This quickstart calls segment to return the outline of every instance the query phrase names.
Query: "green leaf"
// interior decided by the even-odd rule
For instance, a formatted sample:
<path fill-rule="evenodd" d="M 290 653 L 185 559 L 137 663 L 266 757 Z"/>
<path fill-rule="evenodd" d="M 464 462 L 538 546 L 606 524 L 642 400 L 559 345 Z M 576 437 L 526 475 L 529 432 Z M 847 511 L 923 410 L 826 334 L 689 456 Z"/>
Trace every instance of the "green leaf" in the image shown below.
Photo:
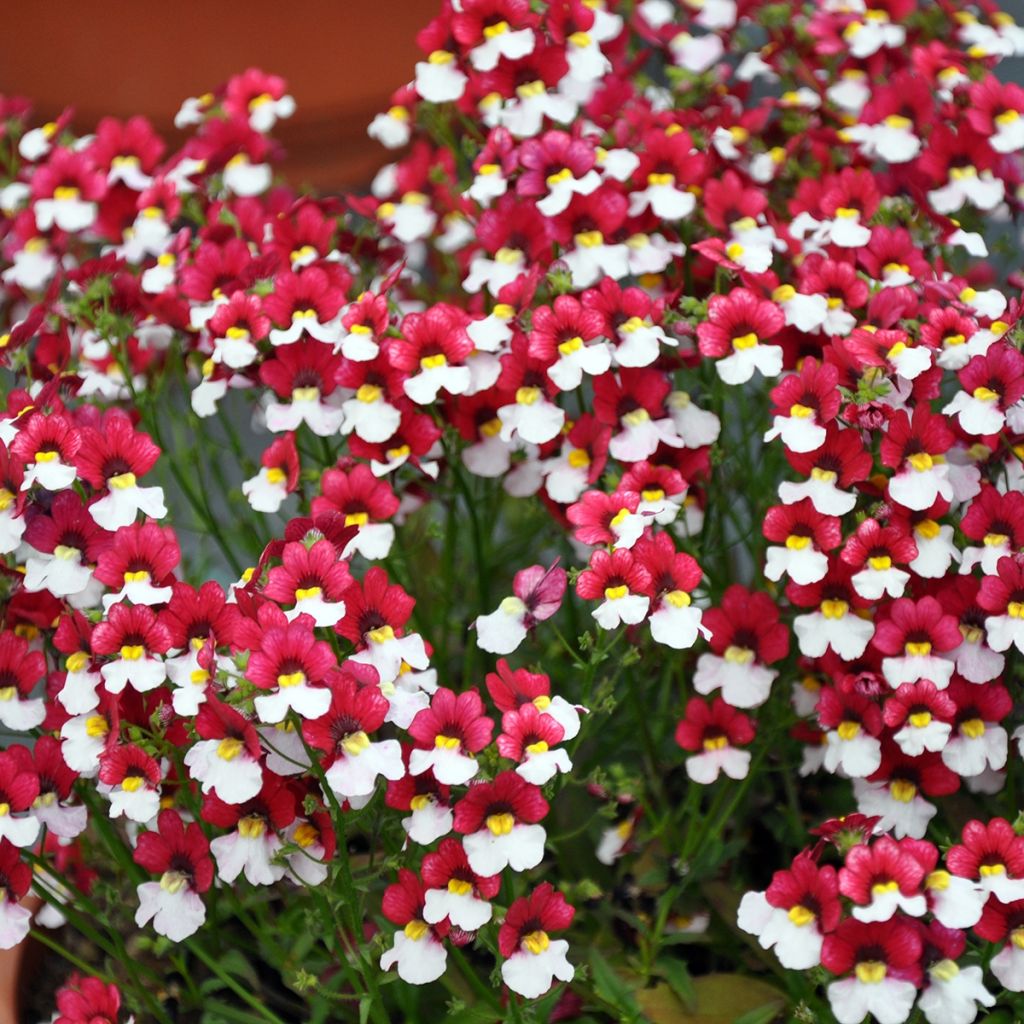
<path fill-rule="evenodd" d="M 594 984 L 594 990 L 600 999 L 617 1010 L 631 1021 L 640 1015 L 640 1009 L 631 989 L 609 964 L 602 954 L 594 947 L 590 955 L 590 963 Z"/>
<path fill-rule="evenodd" d="M 670 957 L 660 957 L 656 963 L 656 969 L 658 974 L 667 981 L 672 990 L 687 1010 L 692 1010 L 696 1007 L 697 995 L 693 980 L 690 975 L 685 964 L 682 960 Z"/>

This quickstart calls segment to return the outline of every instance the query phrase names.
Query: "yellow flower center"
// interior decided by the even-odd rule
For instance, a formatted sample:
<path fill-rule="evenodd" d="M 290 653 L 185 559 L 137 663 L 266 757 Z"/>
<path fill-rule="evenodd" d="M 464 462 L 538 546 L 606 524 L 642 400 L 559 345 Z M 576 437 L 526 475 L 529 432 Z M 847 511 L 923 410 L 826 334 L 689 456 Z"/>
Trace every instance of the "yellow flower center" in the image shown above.
<path fill-rule="evenodd" d="M 580 350 L 584 344 L 582 338 L 578 336 L 575 336 L 558 345 L 558 350 L 561 355 L 568 356 Z"/>
<path fill-rule="evenodd" d="M 546 741 L 541 740 L 534 743 L 530 744 L 525 748 L 527 753 L 532 754 L 540 754 L 548 751 L 549 747 Z"/>
<path fill-rule="evenodd" d="M 130 661 L 137 661 L 142 659 L 145 654 L 145 648 L 141 645 L 126 645 L 121 647 L 120 652 L 120 656 L 123 660 Z"/>
<path fill-rule="evenodd" d="M 868 558 L 868 562 L 872 570 L 881 572 L 891 569 L 892 565 L 892 561 L 890 556 L 876 556 Z"/>
<path fill-rule="evenodd" d="M 665 594 L 665 601 L 672 606 L 676 608 L 681 608 L 688 607 L 691 603 L 691 597 L 689 593 L 681 590 L 674 590 Z"/>
<path fill-rule="evenodd" d="M 486 826 L 491 833 L 496 836 L 501 836 L 510 834 L 515 825 L 515 817 L 510 813 L 507 812 L 488 816 L 486 820 Z"/>
<path fill-rule="evenodd" d="M 618 600 L 626 597 L 629 592 L 627 585 L 619 585 L 614 587 L 609 587 L 605 589 L 605 598 L 608 600 Z"/>
<path fill-rule="evenodd" d="M 456 737 L 450 737 L 439 733 L 435 738 L 435 748 L 454 750 L 459 748 L 461 741 Z"/>
<path fill-rule="evenodd" d="M 985 732 L 985 723 L 980 719 L 976 718 L 965 721 L 960 724 L 960 732 L 964 735 L 971 739 L 977 739 L 983 736 Z"/>
<path fill-rule="evenodd" d="M 86 735 L 93 739 L 105 737 L 109 732 L 109 723 L 105 717 L 98 715 L 88 717 L 85 723 Z"/>
<path fill-rule="evenodd" d="M 863 984 L 880 984 L 885 978 L 887 973 L 887 969 L 885 964 L 879 961 L 867 961 L 858 963 L 855 968 L 855 974 L 858 980 Z"/>
<path fill-rule="evenodd" d="M 450 893 L 461 896 L 469 894 L 472 890 L 472 883 L 459 878 L 451 878 L 447 884 L 447 888 Z"/>
<path fill-rule="evenodd" d="M 345 753 L 350 756 L 357 756 L 363 751 L 369 748 L 371 744 L 370 740 L 365 731 L 360 730 L 356 732 L 348 735 L 341 741 L 341 745 Z"/>
<path fill-rule="evenodd" d="M 898 779 L 891 783 L 889 790 L 892 797 L 899 802 L 908 803 L 913 800 L 917 792 L 917 788 L 911 781 Z"/>
<path fill-rule="evenodd" d="M 262 837 L 266 833 L 267 823 L 262 817 L 252 816 L 243 817 L 238 823 L 238 831 L 241 836 L 248 839 L 257 839 Z"/>
<path fill-rule="evenodd" d="M 724 749 L 728 744 L 728 739 L 724 736 L 717 736 L 704 739 L 703 744 L 704 751 L 712 751 Z"/>
<path fill-rule="evenodd" d="M 404 933 L 411 941 L 419 941 L 429 932 L 429 926 L 422 920 L 416 919 L 407 923 L 404 928 Z"/>
<path fill-rule="evenodd" d="M 295 671 L 290 673 L 286 673 L 278 675 L 277 680 L 279 687 L 284 688 L 296 687 L 305 683 L 307 679 L 303 671 Z"/>
<path fill-rule="evenodd" d="M 921 642 L 908 642 L 905 646 L 905 652 L 907 656 L 914 657 L 926 657 L 930 655 L 932 648 L 932 644 L 926 640 Z"/>
<path fill-rule="evenodd" d="M 856 738 L 860 734 L 861 728 L 860 723 L 853 721 L 842 721 L 837 728 L 837 733 L 841 740 L 846 741 L 850 741 Z"/>
<path fill-rule="evenodd" d="M 932 469 L 934 465 L 934 461 L 931 455 L 926 452 L 918 452 L 907 457 L 907 461 L 916 472 L 924 472 Z"/>
<path fill-rule="evenodd" d="M 224 737 L 217 746 L 217 755 L 222 759 L 229 762 L 235 759 L 242 751 L 244 747 L 244 743 L 241 739 L 234 737 Z"/>
<path fill-rule="evenodd" d="M 750 664 L 754 659 L 754 651 L 748 648 L 733 645 L 729 645 L 724 653 L 724 660 L 731 664 L 743 665 Z"/>
<path fill-rule="evenodd" d="M 735 350 L 740 351 L 748 350 L 754 347 L 758 344 L 758 338 L 755 333 L 752 332 L 732 338 L 732 345 Z"/>
<path fill-rule="evenodd" d="M 385 625 L 369 632 L 367 636 L 372 643 L 379 644 L 389 642 L 395 638 L 394 629 L 389 625 Z"/>
<path fill-rule="evenodd" d="M 420 361 L 421 368 L 424 370 L 430 370 L 444 367 L 447 363 L 446 356 L 442 353 L 435 354 L 423 357 Z"/>
<path fill-rule="evenodd" d="M 534 955 L 539 955 L 548 949 L 550 942 L 548 935 L 542 930 L 538 930 L 530 933 L 523 937 L 521 945 L 529 952 Z"/>
<path fill-rule="evenodd" d="M 567 461 L 569 465 L 574 468 L 587 468 L 591 461 L 589 455 L 585 449 L 574 449 L 568 453 Z"/>
<path fill-rule="evenodd" d="M 786 538 L 785 545 L 787 549 L 795 551 L 801 551 L 806 549 L 810 546 L 812 538 L 808 536 L 790 535 Z"/>
<path fill-rule="evenodd" d="M 924 728 L 931 724 L 932 716 L 929 711 L 922 711 L 916 712 L 908 716 L 908 720 L 913 727 L 918 728 Z"/>
<path fill-rule="evenodd" d="M 302 601 L 316 598 L 321 596 L 322 592 L 322 588 L 317 586 L 306 588 L 298 588 L 295 592 L 295 597 L 296 601 Z M 346 525 L 349 525 L 346 520 Z"/>
<path fill-rule="evenodd" d="M 787 915 L 790 921 L 798 927 L 804 927 L 815 920 L 815 914 L 807 908 L 802 905 L 797 904 L 790 908 Z"/>
<path fill-rule="evenodd" d="M 292 396 L 293 402 L 317 402 L 320 396 L 320 392 L 318 388 L 314 386 L 306 386 L 293 389 Z"/>

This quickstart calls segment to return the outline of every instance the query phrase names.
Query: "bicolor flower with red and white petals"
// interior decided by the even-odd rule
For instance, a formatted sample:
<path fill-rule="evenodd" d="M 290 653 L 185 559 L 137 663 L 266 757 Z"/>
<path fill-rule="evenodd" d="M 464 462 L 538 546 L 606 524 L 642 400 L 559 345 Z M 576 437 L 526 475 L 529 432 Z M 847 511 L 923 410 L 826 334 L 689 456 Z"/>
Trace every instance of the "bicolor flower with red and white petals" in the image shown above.
<path fill-rule="evenodd" d="M 852 975 L 830 983 L 827 990 L 831 1010 L 839 1024 L 860 1024 L 869 1012 L 881 1024 L 902 1024 L 909 1016 L 914 1004 L 921 975 L 919 961 L 922 945 L 917 929 L 903 917 L 893 921 L 867 923 L 851 918 L 840 923 L 836 930 L 825 937 L 822 949 L 822 964 L 835 975 Z"/>
<path fill-rule="evenodd" d="M 476 690 L 469 690 L 457 695 L 451 690 L 441 686 L 432 696 L 429 708 L 422 709 L 412 721 L 408 731 L 417 744 L 410 754 L 410 772 L 416 776 L 430 769 L 439 782 L 448 785 L 464 785 L 478 773 L 479 766 L 474 756 L 491 742 L 495 721 L 485 716 L 483 703 Z"/>
<path fill-rule="evenodd" d="M 962 388 L 943 409 L 943 414 L 957 417 L 962 428 L 968 435 L 981 436 L 999 433 L 1005 425 L 1007 410 L 1018 403 L 1024 395 L 1024 356 L 1011 347 L 991 347 L 986 354 L 976 356 L 957 374 Z"/>
<path fill-rule="evenodd" d="M 104 609 L 129 599 L 134 605 L 160 605 L 168 601 L 172 595 L 173 573 L 182 558 L 174 530 L 151 522 L 141 524 L 133 523 L 118 529 L 100 555 L 94 575 L 100 581 L 116 592 L 103 595 Z"/>
<path fill-rule="evenodd" d="M 837 416 L 841 402 L 841 397 L 838 390 L 839 370 L 829 363 L 819 365 L 815 359 L 805 359 L 798 372 L 788 376 L 772 390 L 771 395 L 774 405 L 773 427 L 764 436 L 765 443 L 780 437 L 787 449 L 799 453 L 815 452 L 826 440 L 826 425 Z"/>
<path fill-rule="evenodd" d="M 777 543 L 767 548 L 765 574 L 769 580 L 778 581 L 784 574 L 788 574 L 793 583 L 804 586 L 822 581 L 828 572 L 829 560 L 826 553 L 839 545 L 842 540 L 841 526 L 837 517 L 820 515 L 809 498 L 793 504 L 773 506 L 765 513 L 762 531 L 767 539 Z"/>
<path fill-rule="evenodd" d="M 411 841 L 427 847 L 452 831 L 454 817 L 450 802 L 450 789 L 436 780 L 430 771 L 417 776 L 406 773 L 403 778 L 388 784 L 385 796 L 386 806 L 410 813 L 409 817 L 402 819 L 402 827 Z"/>
<path fill-rule="evenodd" d="M 744 931 L 755 936 L 763 949 L 773 949 L 781 964 L 789 970 L 808 970 L 820 964 L 823 937 L 838 926 L 841 914 L 836 870 L 830 866 L 819 867 L 808 853 L 802 853 L 794 859 L 789 869 L 776 871 L 766 891 L 745 893 L 738 908 L 737 923 Z"/>
<path fill-rule="evenodd" d="M 854 430 L 838 430 L 833 427 L 827 430 L 824 443 L 812 453 L 796 453 L 787 448 L 786 457 L 792 467 L 807 479 L 801 482 L 782 481 L 778 486 L 779 499 L 786 504 L 795 504 L 807 497 L 821 515 L 843 516 L 856 506 L 856 495 L 849 490 L 854 484 L 866 479 L 872 469 L 872 457 L 865 450 L 862 440 Z"/>
<path fill-rule="evenodd" d="M 913 683 L 903 683 L 893 695 L 886 699 L 883 709 L 883 721 L 892 732 L 893 739 L 907 756 L 915 757 L 925 751 L 942 752 L 952 731 L 952 723 L 956 715 L 957 706 L 947 690 L 939 690 L 931 680 L 924 679 Z"/>
<path fill-rule="evenodd" d="M 224 802 L 230 804 L 241 804 L 255 797 L 263 786 L 263 774 L 261 765 L 262 753 L 259 735 L 254 725 L 235 709 L 215 700 L 209 700 L 199 708 L 195 718 L 195 727 L 199 738 L 185 753 L 184 762 L 192 778 L 200 783 L 203 794 L 214 793 Z"/>
<path fill-rule="evenodd" d="M 358 553 L 368 560 L 384 559 L 388 556 L 395 537 L 395 526 L 382 520 L 391 519 L 399 510 L 399 500 L 394 491 L 387 482 L 376 478 L 368 466 L 359 463 L 347 469 L 335 468 L 327 470 L 321 478 L 321 494 L 312 499 L 311 510 L 314 517 L 330 512 L 343 514 L 346 527 L 355 527 L 358 531 L 343 551 L 343 558 Z"/>
<path fill-rule="evenodd" d="M 32 869 L 29 864 L 22 861 L 18 849 L 6 840 L 0 840 L 0 933 L 0 949 L 11 949 L 18 945 L 28 934 L 32 921 L 32 912 L 21 904 L 21 900 L 27 895 L 32 882 Z"/>
<path fill-rule="evenodd" d="M 572 763 L 565 750 L 553 748 L 564 739 L 564 731 L 561 726 L 552 716 L 540 711 L 532 702 L 522 704 L 519 708 L 504 712 L 502 719 L 502 732 L 497 739 L 497 748 L 500 755 L 519 763 L 515 771 L 527 781 L 536 785 L 544 785 L 560 772 L 566 774 L 572 770 Z"/>
<path fill-rule="evenodd" d="M 505 659 L 498 659 L 496 673 L 487 673 L 486 682 L 489 696 L 502 713 L 513 711 L 527 703 L 532 703 L 539 711 L 554 718 L 563 730 L 563 740 L 567 742 L 575 738 L 580 732 L 580 712 L 586 712 L 585 708 L 572 705 L 558 695 L 552 696 L 549 678 L 545 675 L 531 672 L 524 668 L 512 670 Z"/>
<path fill-rule="evenodd" d="M 940 690 L 948 687 L 954 668 L 954 662 L 943 655 L 959 647 L 961 639 L 959 625 L 955 617 L 946 613 L 934 597 L 926 596 L 915 602 L 909 598 L 899 598 L 888 607 L 887 614 L 876 623 L 872 643 L 883 655 L 882 670 L 889 685 L 896 688 L 905 683 L 929 678 Z"/>
<path fill-rule="evenodd" d="M 814 610 L 794 618 L 793 627 L 801 652 L 806 657 L 817 658 L 823 656 L 829 648 L 843 660 L 852 661 L 863 655 L 875 632 L 875 624 L 869 619 L 858 615 L 857 611 L 868 606 L 869 602 L 859 596 L 852 584 L 852 573 L 848 565 L 834 557 L 827 574 L 821 581 L 805 586 L 790 582 L 785 591 L 794 605 Z"/>
<path fill-rule="evenodd" d="M 440 978 L 446 969 L 447 953 L 443 940 L 450 927 L 445 919 L 434 925 L 428 924 L 423 916 L 425 911 L 425 889 L 422 880 L 412 871 L 403 867 L 399 871 L 398 882 L 389 886 L 383 896 L 382 909 L 386 918 L 403 929 L 394 934 L 392 947 L 381 955 L 380 968 L 386 971 L 396 965 L 399 978 L 409 984 L 427 984 Z"/>
<path fill-rule="evenodd" d="M 988 614 L 984 621 L 988 644 L 996 652 L 1008 651 L 1012 646 L 1024 653 L 1024 560 L 1019 556 L 1004 556 L 998 560 L 996 574 L 986 575 L 982 581 L 978 595 L 978 604 Z"/>
<path fill-rule="evenodd" d="M 294 604 L 285 614 L 290 622 L 301 614 L 310 615 L 316 627 L 334 626 L 344 617 L 346 609 L 342 596 L 353 581 L 347 563 L 338 559 L 334 544 L 330 540 L 320 539 L 309 546 L 297 541 L 285 544 L 281 557 L 283 564 L 271 568 L 267 582 L 263 589 L 263 595 L 280 604 Z"/>
<path fill-rule="evenodd" d="M 468 933 L 476 932 L 491 920 L 492 912 L 490 901 L 498 895 L 501 884 L 500 876 L 480 876 L 471 868 L 463 846 L 456 839 L 448 838 L 442 841 L 436 851 L 428 854 L 422 859 L 421 872 L 425 891 L 423 918 L 427 923 L 436 925 L 447 919 L 451 926 Z"/>
<path fill-rule="evenodd" d="M 29 641 L 13 631 L 7 630 L 0 633 L 0 724 L 6 729 L 16 732 L 27 732 L 42 724 L 46 716 L 47 708 L 43 698 L 31 696 L 37 685 L 46 678 L 47 671 L 45 655 L 40 651 L 30 649 Z"/>
<path fill-rule="evenodd" d="M 120 414 L 107 414 L 101 429 L 87 428 L 82 432 L 82 444 L 76 457 L 76 466 L 80 477 L 97 490 L 106 489 L 108 493 L 89 505 L 89 513 L 98 525 L 110 532 L 133 523 L 140 511 L 147 516 L 159 520 L 166 515 L 163 490 L 160 486 L 140 487 L 137 480 L 154 467 L 161 450 L 146 434 L 135 430 L 127 416 Z"/>
<path fill-rule="evenodd" d="M 262 362 L 259 368 L 259 376 L 262 383 L 271 389 L 280 401 L 270 401 L 266 410 L 267 427 L 274 433 L 296 431 L 303 422 L 318 436 L 329 437 L 338 433 L 344 418 L 343 410 L 328 400 L 335 390 L 340 359 L 329 347 L 316 342 L 302 341 L 276 348 L 273 357 Z"/>
<path fill-rule="evenodd" d="M 266 513 L 277 513 L 289 494 L 295 491 L 298 485 L 300 465 L 293 433 L 289 432 L 273 440 L 260 456 L 261 467 L 256 476 L 249 478 L 242 483 L 242 491 L 254 511 Z"/>
<path fill-rule="evenodd" d="M 112 819 L 123 815 L 132 822 L 146 823 L 155 817 L 160 808 L 160 784 L 163 773 L 160 764 L 136 744 L 113 744 L 106 749 L 100 759 L 99 791 L 110 800 L 109 814 Z"/>
<path fill-rule="evenodd" d="M 789 650 L 789 631 L 785 624 L 779 622 L 779 606 L 766 593 L 749 591 L 737 583 L 726 590 L 719 606 L 703 612 L 702 623 L 711 633 L 710 641 L 711 651 L 700 655 L 693 678 L 694 687 L 698 693 L 708 695 L 718 689 L 726 702 L 734 707 L 747 709 L 759 706 L 766 701 L 777 672 L 767 666 L 785 657 Z"/>
<path fill-rule="evenodd" d="M 989 966 L 993 974 L 1002 986 L 1010 992 L 1024 991 L 1024 899 L 989 900 L 975 928 L 975 934 L 992 943 L 1005 941 L 1005 945 L 991 960 Z"/>
<path fill-rule="evenodd" d="M 601 548 L 592 553 L 589 565 L 577 578 L 576 593 L 585 600 L 603 600 L 592 612 L 594 618 L 603 629 L 612 630 L 624 623 L 631 625 L 641 622 L 647 615 L 650 604 L 648 594 L 651 584 L 650 575 L 646 569 L 628 548 L 617 548 L 611 553 Z"/>
<path fill-rule="evenodd" d="M 888 921 L 898 912 L 913 917 L 923 917 L 927 908 L 923 888 L 925 873 L 924 866 L 898 843 L 886 835 L 870 843 L 854 846 L 846 855 L 845 864 L 839 871 L 839 891 L 854 902 L 852 913 L 857 920 L 870 923 Z"/>
<path fill-rule="evenodd" d="M 435 402 L 441 390 L 453 395 L 465 394 L 470 384 L 470 369 L 463 364 L 473 350 L 473 344 L 466 332 L 467 318 L 461 310 L 441 303 L 432 306 L 424 313 L 410 313 L 401 321 L 401 336 L 389 346 L 388 353 L 391 364 L 407 375 L 403 386 L 406 395 L 419 406 Z"/>
<path fill-rule="evenodd" d="M 24 473 L 21 490 L 28 490 L 35 484 L 49 491 L 59 491 L 70 487 L 77 477 L 76 458 L 81 446 L 81 434 L 63 414 L 34 413 L 20 426 L 10 446 L 10 457 L 23 465 Z"/>
<path fill-rule="evenodd" d="M 953 845 L 948 851 L 945 858 L 947 870 L 953 875 L 969 879 L 979 888 L 1005 904 L 1024 899 L 1024 838 L 1016 834 L 1009 822 L 997 817 L 986 823 L 973 819 L 963 827 L 960 844 Z"/>
<path fill-rule="evenodd" d="M 700 583 L 703 573 L 695 559 L 683 552 L 678 552 L 669 534 L 664 532 L 641 538 L 635 549 L 636 556 L 644 565 L 651 579 L 650 594 L 653 610 L 650 616 L 651 635 L 657 642 L 677 650 L 692 648 L 699 634 L 710 640 L 711 630 L 702 623 L 702 610 L 693 604 L 691 593 Z"/>
<path fill-rule="evenodd" d="M 499 953 L 505 958 L 501 966 L 502 980 L 511 990 L 528 999 L 538 998 L 548 991 L 556 979 L 568 983 L 574 978 L 574 969 L 567 959 L 568 942 L 561 939 L 552 940 L 548 933 L 571 926 L 575 911 L 560 892 L 554 890 L 550 883 L 544 882 L 535 888 L 529 896 L 517 899 L 509 908 L 498 934 Z"/>
<path fill-rule="evenodd" d="M 282 721 L 293 708 L 303 719 L 315 719 L 325 714 L 331 702 L 331 691 L 322 685 L 331 669 L 336 668 L 336 660 L 329 644 L 315 638 L 312 629 L 314 620 L 301 614 L 295 621 L 268 626 L 263 633 L 259 647 L 250 657 L 245 675 L 256 687 L 268 692 L 255 697 L 255 707 L 261 721 L 270 724 Z"/>
<path fill-rule="evenodd" d="M 892 499 L 912 511 L 922 511 L 933 506 L 939 497 L 948 502 L 955 498 L 949 478 L 949 467 L 943 456 L 952 446 L 954 437 L 942 417 L 931 412 L 926 402 L 915 407 L 912 418 L 903 410 L 898 410 L 889 421 L 887 430 L 880 447 L 881 460 L 884 465 L 896 471 L 888 485 L 888 492 Z"/>
<path fill-rule="evenodd" d="M 225 883 L 232 883 L 241 873 L 251 885 L 270 885 L 282 878 L 286 869 L 276 856 L 283 845 L 280 835 L 295 821 L 295 796 L 283 781 L 266 772 L 261 790 L 255 797 L 240 804 L 227 804 L 212 793 L 204 796 L 201 813 L 204 821 L 219 828 L 233 830 L 212 840 L 209 849 L 216 859 L 218 877 Z"/>
<path fill-rule="evenodd" d="M 372 796 L 379 777 L 395 782 L 406 774 L 400 743 L 397 739 L 371 740 L 370 735 L 377 732 L 384 723 L 388 712 L 388 701 L 375 686 L 360 686 L 355 676 L 342 672 L 330 677 L 331 703 L 325 715 L 303 722 L 303 735 L 309 745 L 324 752 L 328 757 L 325 761 L 327 782 L 337 797 L 350 801 L 355 806 L 360 806 Z"/>
<path fill-rule="evenodd" d="M 749 744 L 755 737 L 755 726 L 750 718 L 725 702 L 721 697 L 715 697 L 710 704 L 694 696 L 686 705 L 685 716 L 678 724 L 675 733 L 676 742 L 682 748 L 693 753 L 686 761 L 686 771 L 690 779 L 702 785 L 709 785 L 716 781 L 721 773 L 735 780 L 746 778 L 752 757 L 749 751 L 737 749 L 741 745 Z"/>
<path fill-rule="evenodd" d="M 156 931 L 174 942 L 180 942 L 196 932 L 206 919 L 206 909 L 200 895 L 208 890 L 213 880 L 214 870 L 208 843 L 198 823 L 192 822 L 186 826 L 176 810 L 160 811 L 156 830 L 143 833 L 139 838 L 134 853 L 134 860 L 149 872 L 161 874 L 160 882 L 140 883 L 137 888 L 140 904 L 135 916 L 136 924 L 142 927 L 151 921 Z"/>
<path fill-rule="evenodd" d="M 840 771 L 848 777 L 861 778 L 869 776 L 879 768 L 882 760 L 879 736 L 884 728 L 880 709 L 870 698 L 853 690 L 848 691 L 833 687 L 825 687 L 820 692 L 816 710 L 819 723 L 828 732 L 823 764 L 826 770 L 832 772 Z"/>
<path fill-rule="evenodd" d="M 113 660 L 103 662 L 100 671 L 107 691 L 111 694 L 121 694 L 128 685 L 142 694 L 161 686 L 168 677 L 164 657 L 170 646 L 170 633 L 148 605 L 127 605 L 119 602 L 108 609 L 106 619 L 95 627 L 91 638 L 93 653 L 98 656 L 113 656 Z"/>
<path fill-rule="evenodd" d="M 879 601 L 884 595 L 893 598 L 901 598 L 911 574 L 894 566 L 911 562 L 918 557 L 918 549 L 913 537 L 897 526 L 882 526 L 876 519 L 865 519 L 848 539 L 840 555 L 841 560 L 856 570 L 850 580 L 857 593 L 866 600 Z"/>
<path fill-rule="evenodd" d="M 782 347 L 765 343 L 785 327 L 785 315 L 776 304 L 759 298 L 748 289 L 736 289 L 729 294 L 712 296 L 708 304 L 708 320 L 698 325 L 697 331 L 701 355 L 714 359 L 717 372 L 725 384 L 736 385 L 749 381 L 756 370 L 766 377 L 776 377 L 782 369 Z"/>
<path fill-rule="evenodd" d="M 507 867 L 518 872 L 533 869 L 543 859 L 546 831 L 539 823 L 548 813 L 549 806 L 538 786 L 528 783 L 513 771 L 503 771 L 491 782 L 472 783 L 465 795 L 455 806 L 454 829 L 464 837 L 463 842 L 471 868 L 478 874 L 486 876 L 497 875 Z"/>

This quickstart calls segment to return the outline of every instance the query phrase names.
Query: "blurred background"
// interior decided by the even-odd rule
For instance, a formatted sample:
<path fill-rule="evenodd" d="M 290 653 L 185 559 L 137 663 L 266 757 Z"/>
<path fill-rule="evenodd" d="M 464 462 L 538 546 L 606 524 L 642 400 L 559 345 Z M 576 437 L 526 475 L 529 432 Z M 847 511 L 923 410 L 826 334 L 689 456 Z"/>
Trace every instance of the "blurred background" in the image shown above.
<path fill-rule="evenodd" d="M 185 0 L 181 3 L 145 4 L 123 0 L 78 0 L 67 4 L 19 3 L 0 34 L 0 93 L 31 99 L 36 125 L 54 119 L 67 105 L 75 108 L 74 129 L 85 134 L 106 114 L 120 118 L 143 113 L 172 145 L 181 140 L 172 121 L 183 99 L 217 88 L 231 75 L 252 66 L 285 77 L 299 109 L 291 119 L 278 124 L 273 133 L 288 153 L 283 170 L 290 183 L 332 190 L 366 184 L 375 169 L 387 159 L 385 151 L 365 133 L 374 115 L 387 107 L 391 92 L 411 79 L 418 53 L 414 36 L 439 10 L 439 0 L 306 0 L 289 4 L 274 0 Z"/>

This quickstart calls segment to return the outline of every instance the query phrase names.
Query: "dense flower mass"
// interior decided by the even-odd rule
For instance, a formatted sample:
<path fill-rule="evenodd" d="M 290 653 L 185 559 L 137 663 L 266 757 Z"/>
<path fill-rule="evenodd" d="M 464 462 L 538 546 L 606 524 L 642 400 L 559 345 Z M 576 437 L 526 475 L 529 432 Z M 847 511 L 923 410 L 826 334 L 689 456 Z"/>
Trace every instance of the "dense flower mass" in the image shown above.
<path fill-rule="evenodd" d="M 394 154 L 365 195 L 307 196 L 275 179 L 273 127 L 296 109 L 284 80 L 251 68 L 177 111 L 185 142 L 172 151 L 143 117 L 75 135 L 70 114 L 38 127 L 25 100 L 0 96 L 0 728 L 17 737 L 0 756 L 0 948 L 66 920 L 95 946 L 97 977 L 72 976 L 56 997 L 57 1021 L 175 1020 L 215 993 L 255 1019 L 631 1020 L 683 1012 L 719 1019 L 968 1024 L 999 1001 L 1006 1020 L 1024 1012 L 1024 824 L 1017 802 L 1024 742 L 1019 695 L 1024 637 L 1024 275 L 1005 265 L 1024 200 L 1024 90 L 996 76 L 1001 58 L 1024 55 L 1024 31 L 988 1 L 447 0 L 416 39 L 423 56 L 368 134 Z"/>

